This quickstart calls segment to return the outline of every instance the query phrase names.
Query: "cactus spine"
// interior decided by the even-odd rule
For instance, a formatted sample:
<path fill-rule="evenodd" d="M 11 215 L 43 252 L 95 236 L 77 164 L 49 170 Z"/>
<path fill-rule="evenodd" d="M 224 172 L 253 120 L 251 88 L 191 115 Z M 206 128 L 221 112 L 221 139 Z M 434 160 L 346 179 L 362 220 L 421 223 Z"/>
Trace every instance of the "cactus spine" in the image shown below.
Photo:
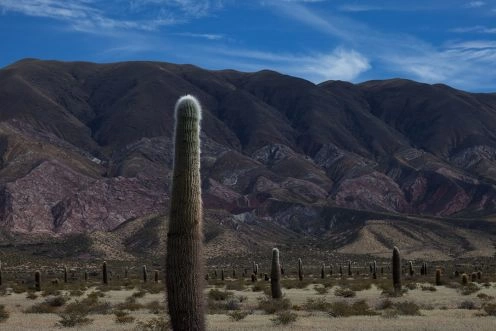
<path fill-rule="evenodd" d="M 272 250 L 272 254 L 271 277 L 270 279 L 271 283 L 271 288 L 272 298 L 276 299 L 280 299 L 282 296 L 280 280 L 281 276 L 281 270 L 279 258 L 279 251 L 276 247 Z"/>
<path fill-rule="evenodd" d="M 301 282 L 303 279 L 302 261 L 300 257 L 298 260 L 298 277 Z"/>
<path fill-rule="evenodd" d="M 102 278 L 103 284 L 107 285 L 108 283 L 108 278 L 107 265 L 105 261 L 104 261 L 102 265 Z"/>
<path fill-rule="evenodd" d="M 36 271 L 35 274 L 35 287 L 36 291 L 41 291 L 41 276 L 40 271 Z"/>
<path fill-rule="evenodd" d="M 399 249 L 395 246 L 393 249 L 392 266 L 393 287 L 394 287 L 395 294 L 398 295 L 401 293 L 401 260 L 400 253 Z"/>
<path fill-rule="evenodd" d="M 201 110 L 199 103 L 194 97 L 187 95 L 179 99 L 175 107 L 174 165 L 167 246 L 166 275 L 169 312 L 173 330 L 205 330 L 204 304 L 203 293 L 204 281 L 202 276 L 204 268 L 202 258 L 202 211 L 200 165 L 200 132 Z"/>

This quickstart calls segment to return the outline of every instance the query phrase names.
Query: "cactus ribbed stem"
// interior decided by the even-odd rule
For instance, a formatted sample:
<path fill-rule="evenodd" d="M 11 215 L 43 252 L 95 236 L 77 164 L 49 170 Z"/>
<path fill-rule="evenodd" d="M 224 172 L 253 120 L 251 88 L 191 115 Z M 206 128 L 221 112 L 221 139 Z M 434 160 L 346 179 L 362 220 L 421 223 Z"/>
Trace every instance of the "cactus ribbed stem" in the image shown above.
<path fill-rule="evenodd" d="M 401 293 L 401 260 L 400 253 L 399 249 L 395 246 L 393 249 L 392 265 L 392 269 L 393 285 L 395 293 L 398 295 Z"/>
<path fill-rule="evenodd" d="M 194 97 L 188 95 L 180 98 L 176 104 L 175 111 L 174 163 L 167 246 L 166 275 L 169 313 L 173 330 L 205 330 L 204 303 L 203 295 L 204 283 L 204 271 L 202 239 L 202 220 L 203 216 L 201 194 L 200 161 L 200 132 L 201 110 L 199 103 Z"/>
<path fill-rule="evenodd" d="M 271 283 L 271 288 L 272 298 L 276 299 L 280 299 L 282 296 L 281 286 L 280 282 L 281 274 L 281 270 L 279 258 L 279 251 L 276 247 L 272 251 L 272 256 L 271 275 L 270 279 Z"/>

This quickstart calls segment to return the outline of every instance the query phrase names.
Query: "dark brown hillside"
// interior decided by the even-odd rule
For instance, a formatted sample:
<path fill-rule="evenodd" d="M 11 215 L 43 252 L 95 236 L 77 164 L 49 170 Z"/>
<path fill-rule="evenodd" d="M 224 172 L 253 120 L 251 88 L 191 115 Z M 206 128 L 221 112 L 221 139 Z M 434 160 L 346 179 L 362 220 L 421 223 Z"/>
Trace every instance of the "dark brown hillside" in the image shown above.
<path fill-rule="evenodd" d="M 416 245 L 400 235 L 400 231 L 421 232 L 418 224 L 425 224 L 432 238 L 453 236 L 452 243 L 471 242 L 493 223 L 481 220 L 475 228 L 450 228 L 441 217 L 486 218 L 496 214 L 496 95 L 469 93 L 441 85 L 429 85 L 400 79 L 367 82 L 356 85 L 335 80 L 316 85 L 305 80 L 266 70 L 254 73 L 243 73 L 230 70 L 208 71 L 194 66 L 155 62 L 130 62 L 103 64 L 25 59 L 0 70 L 0 232 L 7 235 L 44 236 L 72 233 L 95 233 L 94 240 L 103 240 L 99 233 L 114 230 L 124 246 L 152 231 L 140 230 L 146 224 L 139 220 L 166 213 L 168 188 L 172 163 L 173 106 L 179 96 L 189 93 L 198 97 L 204 108 L 202 127 L 202 161 L 203 195 L 209 225 L 210 239 L 216 245 L 240 241 L 245 249 L 298 239 L 318 242 L 322 237 L 335 241 L 328 249 L 358 250 L 354 242 L 369 242 L 377 252 L 384 248 L 384 240 L 379 234 L 379 228 L 406 241 L 414 253 Z M 440 254 L 434 243 L 419 240 L 433 255 Z M 459 254 L 471 254 L 476 244 L 465 244 Z M 495 233 L 486 232 L 483 239 L 490 243 Z M 419 223 L 403 215 L 421 216 Z M 121 231 L 133 227 L 134 237 Z"/>

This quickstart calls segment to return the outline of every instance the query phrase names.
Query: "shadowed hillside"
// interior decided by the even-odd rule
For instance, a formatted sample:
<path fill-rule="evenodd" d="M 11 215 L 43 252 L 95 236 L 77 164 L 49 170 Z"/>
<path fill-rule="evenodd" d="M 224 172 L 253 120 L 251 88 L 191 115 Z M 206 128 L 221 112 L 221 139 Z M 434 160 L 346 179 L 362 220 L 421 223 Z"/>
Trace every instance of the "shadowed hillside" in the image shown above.
<path fill-rule="evenodd" d="M 206 210 L 206 236 L 208 257 L 215 259 L 236 246 L 239 254 L 278 245 L 306 245 L 345 254 L 383 254 L 395 243 L 413 254 L 434 259 L 494 254 L 495 231 L 491 216 L 496 214 L 496 95 L 468 93 L 442 85 L 429 85 L 401 79 L 371 81 L 356 85 L 339 81 L 330 81 L 317 85 L 304 80 L 270 71 L 243 73 L 230 70 L 210 71 L 193 66 L 154 62 L 131 62 L 107 64 L 45 61 L 25 59 L 0 70 L 0 226 L 4 243 L 20 236 L 26 239 L 89 232 L 96 250 L 105 255 L 147 253 L 162 244 L 163 224 L 149 215 L 166 215 L 172 160 L 173 107 L 178 97 L 185 94 L 196 95 L 204 107 L 202 127 L 202 163 L 203 199 Z M 116 244 L 106 248 L 105 234 L 115 236 Z"/>

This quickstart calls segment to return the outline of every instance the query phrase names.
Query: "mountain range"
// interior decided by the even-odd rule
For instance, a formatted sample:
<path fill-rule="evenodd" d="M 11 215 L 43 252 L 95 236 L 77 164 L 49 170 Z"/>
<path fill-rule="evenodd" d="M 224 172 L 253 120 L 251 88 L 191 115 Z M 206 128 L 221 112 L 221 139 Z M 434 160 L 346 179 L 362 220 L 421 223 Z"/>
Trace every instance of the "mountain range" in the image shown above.
<path fill-rule="evenodd" d="M 340 81 L 327 81 L 320 84 L 266 70 L 250 73 L 229 70 L 211 71 L 194 66 L 155 62 L 129 62 L 102 64 L 25 59 L 0 69 L 0 223 L 1 241 L 8 242 L 22 238 L 53 238 L 83 233 L 102 243 L 102 233 L 114 236 L 124 250 L 160 245 L 153 228 L 164 226 L 156 221 L 166 215 L 172 163 L 173 108 L 178 97 L 190 93 L 198 98 L 203 108 L 202 133 L 202 186 L 206 221 L 206 239 L 212 258 L 221 257 L 233 244 L 245 253 L 267 246 L 308 243 L 345 254 L 388 254 L 391 244 L 400 243 L 408 256 L 436 259 L 493 255 L 496 229 L 496 93 L 470 93 L 439 84 L 430 85 L 402 79 L 378 80 L 356 84 Z"/>

